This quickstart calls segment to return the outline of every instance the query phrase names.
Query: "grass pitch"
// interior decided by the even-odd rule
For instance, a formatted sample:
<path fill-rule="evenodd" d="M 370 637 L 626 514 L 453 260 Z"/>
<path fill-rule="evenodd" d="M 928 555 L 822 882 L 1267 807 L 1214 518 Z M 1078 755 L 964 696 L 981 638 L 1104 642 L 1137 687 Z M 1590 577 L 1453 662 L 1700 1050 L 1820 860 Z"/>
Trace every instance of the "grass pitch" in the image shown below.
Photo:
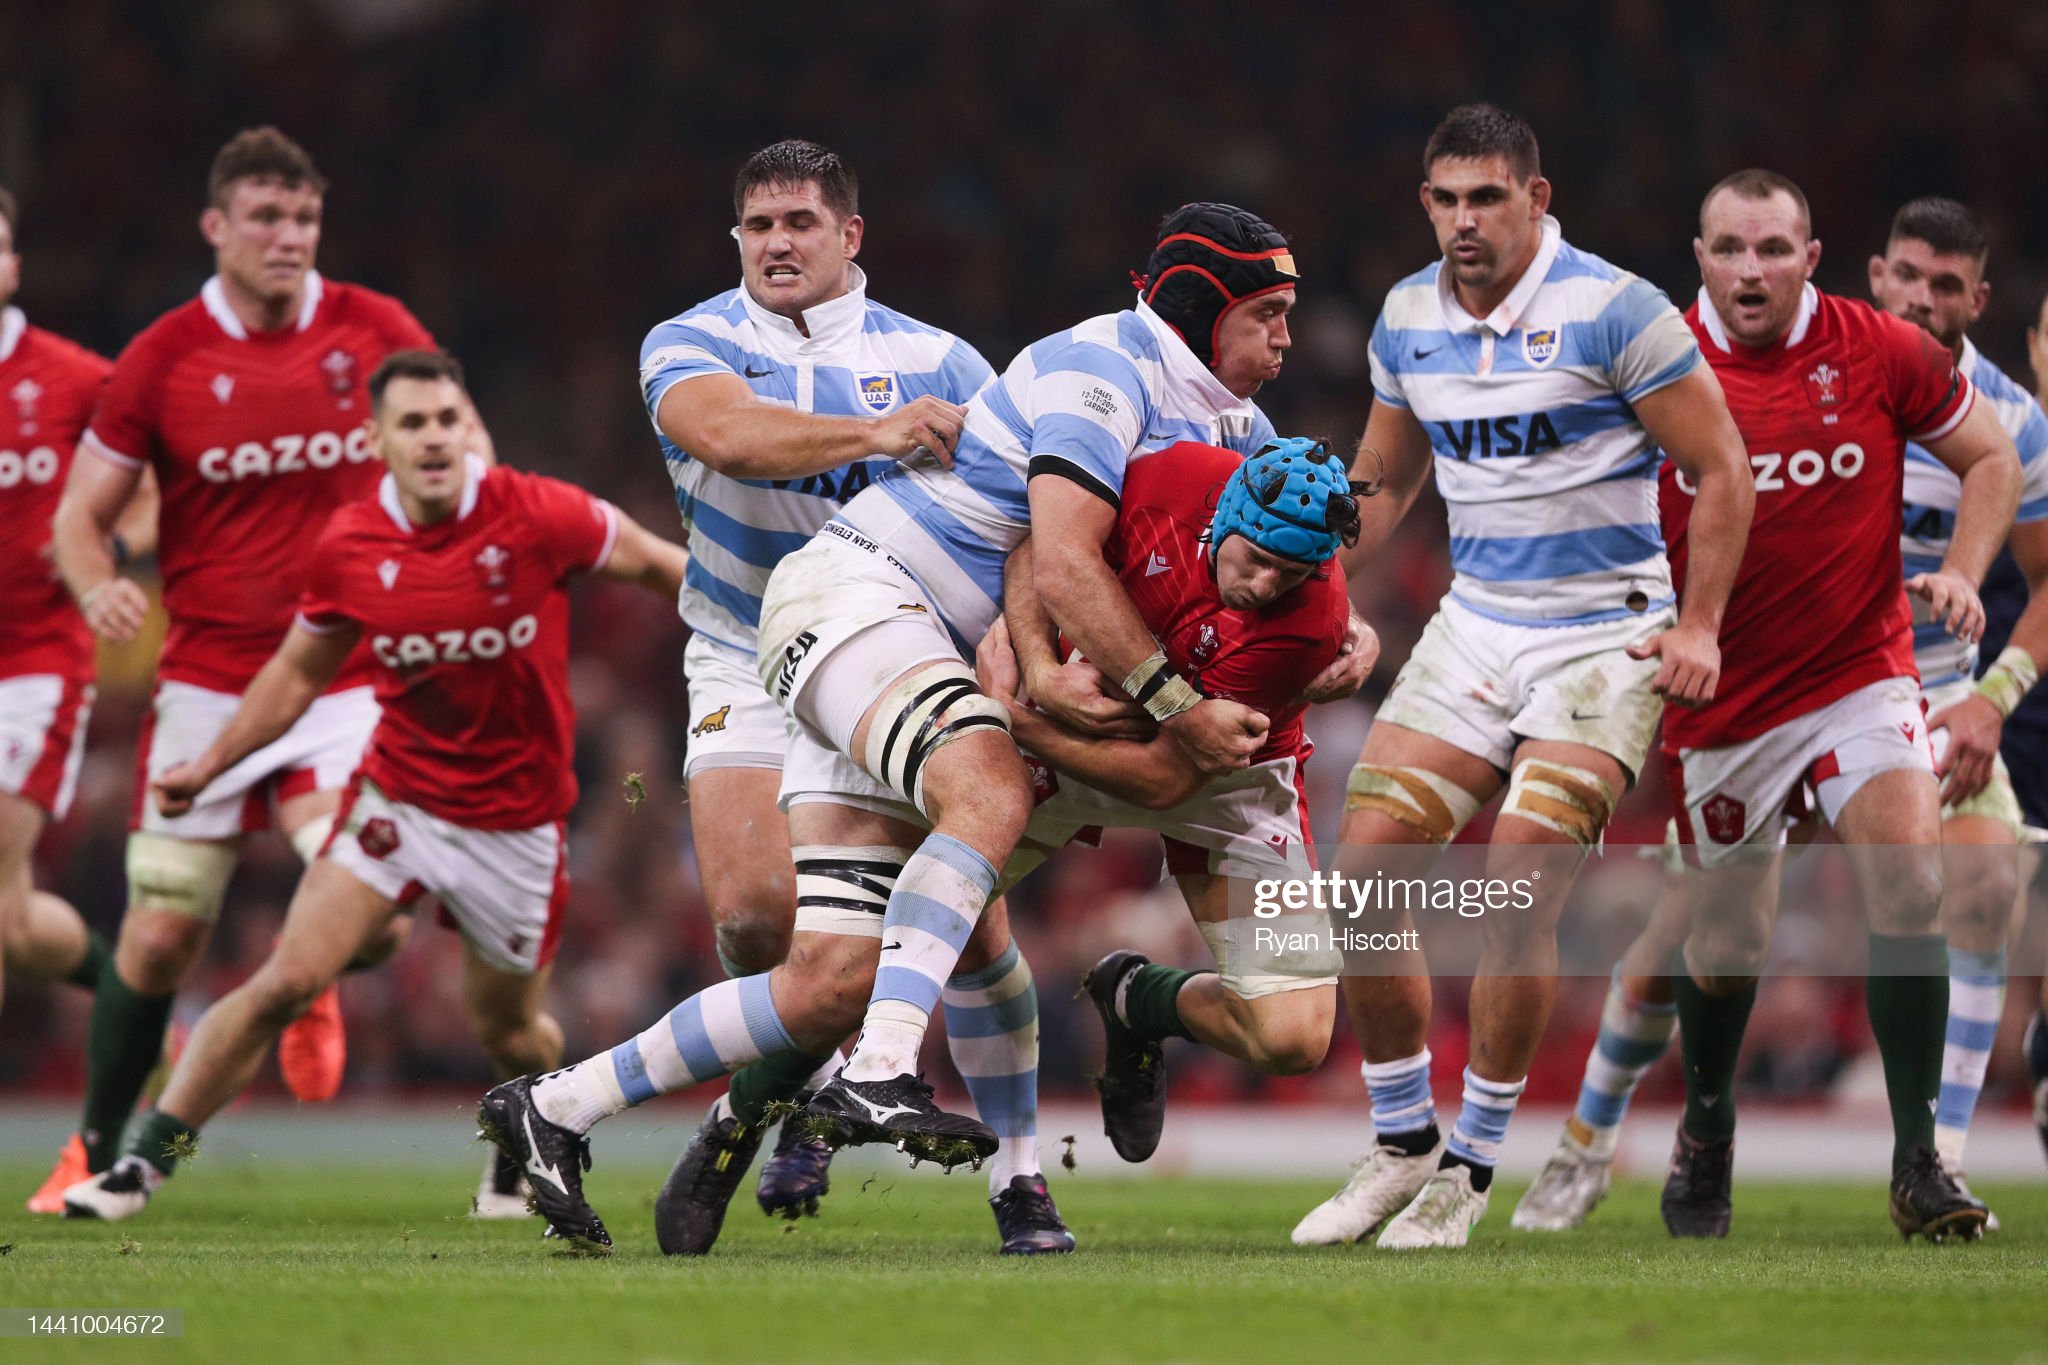
<path fill-rule="evenodd" d="M 663 1170 L 598 1167 L 589 1189 L 620 1245 L 606 1260 L 554 1255 L 533 1224 L 479 1223 L 463 1217 L 476 1166 L 396 1171 L 264 1162 L 182 1171 L 144 1216 L 116 1226 L 28 1218 L 15 1203 L 43 1168 L 1 1164 L 0 1307 L 49 1309 L 184 1309 L 185 1337 L 177 1341 L 5 1341 L 0 1359 L 35 1360 L 359 1361 L 553 1362 L 738 1361 L 1403 1360 L 1931 1359 L 2048 1360 L 2048 1185 L 1982 1187 L 2007 1229 L 1979 1246 L 1902 1246 L 1885 1217 L 1882 1186 L 1738 1184 L 1735 1233 L 1725 1244 L 1675 1244 L 1661 1230 L 1654 1184 L 1620 1185 L 1583 1233 L 1549 1238 L 1507 1229 L 1517 1186 L 1501 1186 L 1475 1245 L 1462 1253 L 1384 1254 L 1365 1248 L 1305 1251 L 1286 1244 L 1294 1218 L 1331 1190 L 1325 1182 L 1064 1179 L 1054 1187 L 1082 1249 L 1070 1258 L 998 1258 L 981 1175 L 896 1171 L 842 1177 L 818 1218 L 791 1225 L 761 1217 L 744 1190 L 712 1257 L 666 1260 L 655 1249 L 648 1208 Z"/>

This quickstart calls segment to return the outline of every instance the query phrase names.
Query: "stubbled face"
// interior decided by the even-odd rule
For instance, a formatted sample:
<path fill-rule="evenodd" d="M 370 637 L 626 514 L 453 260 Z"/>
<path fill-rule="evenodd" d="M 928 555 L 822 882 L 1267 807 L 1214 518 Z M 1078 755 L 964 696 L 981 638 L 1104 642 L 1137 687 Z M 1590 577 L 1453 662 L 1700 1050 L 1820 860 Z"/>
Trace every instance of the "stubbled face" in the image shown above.
<path fill-rule="evenodd" d="M 772 312 L 801 323 L 803 311 L 846 293 L 850 264 L 860 249 L 864 221 L 856 214 L 841 221 L 824 202 L 815 181 L 799 185 L 773 184 L 757 188 L 747 196 L 735 233 L 740 247 L 744 286 L 757 303 Z"/>
<path fill-rule="evenodd" d="M 13 226 L 6 217 L 0 215 L 0 307 L 7 306 L 19 287 L 19 257 L 14 248 Z"/>
<path fill-rule="evenodd" d="M 1215 574 L 1220 597 L 1228 609 L 1244 611 L 1268 607 L 1309 579 L 1316 566 L 1271 554 L 1242 535 L 1233 534 L 1226 537 L 1216 549 Z"/>
<path fill-rule="evenodd" d="M 1810 236 L 1810 228 L 1796 202 L 1781 190 L 1761 200 L 1724 189 L 1703 206 L 1700 236 L 1693 245 L 1705 289 L 1730 338 L 1749 346 L 1762 346 L 1776 342 L 1790 331 L 1799 309 L 1802 291 L 1820 260 L 1821 243 Z"/>
<path fill-rule="evenodd" d="M 428 506 L 451 506 L 461 497 L 466 479 L 467 408 L 461 388 L 447 378 L 421 379 L 400 376 L 389 381 L 371 424 L 372 441 L 403 495 Z"/>
<path fill-rule="evenodd" d="M 1980 262 L 1966 253 L 1937 253 L 1929 244 L 1912 238 L 1897 238 L 1890 242 L 1884 255 L 1872 257 L 1869 264 L 1870 287 L 1874 300 L 1887 311 L 1928 331 L 1953 352 L 1960 352 L 1966 331 L 1979 318 L 1988 302 L 1991 287 L 1982 279 Z"/>
<path fill-rule="evenodd" d="M 1510 289 L 1540 245 L 1542 219 L 1550 206 L 1551 184 L 1540 175 L 1518 181 L 1504 156 L 1475 159 L 1443 157 L 1434 162 L 1420 193 L 1439 246 L 1456 283 L 1467 291 L 1482 294 Z"/>
<path fill-rule="evenodd" d="M 202 232 L 215 250 L 218 273 L 245 291 L 271 304 L 286 304 L 299 297 L 308 273 L 314 268 L 321 228 L 322 196 L 306 187 L 292 188 L 274 180 L 246 178 L 231 185 L 226 208 L 208 207 L 201 219 Z"/>
<path fill-rule="evenodd" d="M 1287 317 L 1296 303 L 1296 291 L 1290 287 L 1233 306 L 1223 313 L 1216 332 L 1213 371 L 1222 384 L 1239 398 L 1249 398 L 1265 383 L 1279 376 L 1286 351 L 1292 346 Z"/>

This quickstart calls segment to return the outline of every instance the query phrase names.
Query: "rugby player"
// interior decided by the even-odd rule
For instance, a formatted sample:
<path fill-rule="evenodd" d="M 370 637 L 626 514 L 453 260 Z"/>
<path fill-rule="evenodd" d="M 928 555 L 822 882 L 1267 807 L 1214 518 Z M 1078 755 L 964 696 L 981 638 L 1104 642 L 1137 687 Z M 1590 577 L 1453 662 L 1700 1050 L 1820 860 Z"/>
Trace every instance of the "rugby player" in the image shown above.
<path fill-rule="evenodd" d="M 1484 945 L 1471 995 L 1471 1047 L 1461 1112 L 1446 1142 L 1439 1137 L 1430 1088 L 1430 982 L 1418 952 L 1394 975 L 1347 975 L 1343 985 L 1372 1103 L 1375 1143 L 1340 1192 L 1305 1216 L 1292 1235 L 1298 1244 L 1351 1242 L 1381 1231 L 1380 1248 L 1463 1246 L 1485 1209 L 1500 1146 L 1555 999 L 1556 922 L 1579 865 L 1646 757 L 1664 699 L 1692 706 L 1712 698 L 1721 666 L 1716 634 L 1747 530 L 1753 496 L 1734 422 L 1679 313 L 1654 285 L 1564 242 L 1531 128 L 1489 104 L 1454 108 L 1427 142 L 1421 199 L 1444 257 L 1390 290 L 1370 347 L 1374 397 L 1361 446 L 1384 458 L 1389 493 L 1363 508 L 1364 531 L 1345 561 L 1354 574 L 1378 552 L 1432 469 L 1449 510 L 1454 583 L 1381 707 L 1348 785 L 1344 845 L 1444 845 L 1505 786 L 1487 875 L 1542 878 L 1530 910 L 1484 916 Z M 1681 601 L 1656 524 L 1656 471 L 1667 454 L 1700 488 L 1694 574 Z M 1410 926 L 1367 914 L 1360 927 L 1390 933 Z"/>
<path fill-rule="evenodd" d="M 467 451 L 471 413 L 458 363 L 440 351 L 403 350 L 386 357 L 368 379 L 370 444 L 387 469 L 373 496 L 338 509 L 310 552 L 298 619 L 219 735 L 198 755 L 157 775 L 150 795 L 167 816 L 192 808 L 223 774 L 291 729 L 366 643 L 381 716 L 331 832 L 294 895 L 278 945 L 252 978 L 214 1004 L 199 1022 L 155 1107 L 144 1114 L 114 1167 L 65 1191 L 66 1214 L 115 1220 L 139 1213 L 205 1124 L 248 1084 L 273 1038 L 381 936 L 399 909 L 432 894 L 463 935 L 463 994 L 479 1038 L 501 1075 L 524 1074 L 560 1063 L 561 1027 L 540 1008 L 568 894 L 565 819 L 574 804 L 573 711 L 568 689 L 568 579 L 587 571 L 676 598 L 687 565 L 685 551 L 650 534 L 607 503 L 556 480 L 490 467 Z"/>
<path fill-rule="evenodd" d="M 788 739 L 784 716 L 761 688 L 756 653 L 761 596 L 773 566 L 893 462 L 929 451 L 950 458 L 969 399 L 992 374 L 987 362 L 968 343 L 871 300 L 857 258 L 865 237 L 855 173 L 838 155 L 812 142 L 788 139 L 757 151 L 738 170 L 733 194 L 742 283 L 652 328 L 641 349 L 641 386 L 676 492 L 693 556 L 680 610 L 692 633 L 686 649 L 690 725 L 685 767 L 693 845 L 722 966 L 734 978 L 766 972 L 782 961 L 806 913 L 799 905 L 787 827 L 776 801 Z M 822 1056 L 789 1055 L 763 1061 L 733 1079 L 730 1113 L 711 1118 L 729 1154 L 718 1174 L 741 1177 L 762 1138 L 766 1105 L 813 1091 L 837 1066 L 836 1041 Z M 826 1187 L 830 1148 L 787 1124 L 761 1177 L 759 1197 L 765 1210 L 813 1209 Z M 1036 994 L 1021 958 L 1005 995 L 1035 1005 Z"/>
<path fill-rule="evenodd" d="M 2008 718 L 2001 751 L 2008 764 L 2021 807 L 2033 828 L 2048 828 L 2048 696 L 2038 690 Z M 2029 1020 L 2022 1038 L 2032 1092 L 2034 1118 L 2044 1151 L 2048 1155 L 2048 975 L 2043 975 L 2039 1007 Z M 1987 651 L 2000 648 L 2008 631 L 2030 597 L 2027 583 L 2008 559 L 1995 566 L 1986 586 Z M 2044 298 L 2026 335 L 2036 403 L 2048 403 L 2048 298 Z"/>
<path fill-rule="evenodd" d="M 1893 218 L 1885 251 L 1869 261 L 1870 289 L 1878 306 L 1938 339 L 2017 449 L 2023 471 L 2020 504 L 2007 543 L 2029 582 L 2039 585 L 2048 573 L 2048 423 L 2032 397 L 1982 356 L 1966 334 L 1990 297 L 1984 270 L 1989 241 L 1974 214 L 1957 201 L 1924 197 L 1902 206 Z M 1668 967 L 1690 928 L 1683 879 L 1675 871 L 1655 916 L 1616 970 L 1574 1114 L 1546 1168 L 1515 1209 L 1515 1227 L 1555 1231 L 1579 1226 L 1608 1188 L 1620 1124 L 1638 1081 L 1663 1052 L 1676 1025 L 1676 985 Z M 2011 848 L 2026 825 L 1999 747 L 2003 724 L 2048 659 L 2048 594 L 2036 591 L 1994 666 L 1977 682 L 1977 645 L 1952 635 L 1940 620 L 1915 620 L 1914 653 L 1943 784 L 1940 841 L 1951 849 Z M 1942 921 L 1948 938 L 1949 1011 L 1933 1146 L 1961 1190 L 1963 1147 L 2002 1009 L 2006 943 L 2018 894 L 2016 857 L 1964 852 L 1948 855 Z M 1956 521 L 1962 484 L 1948 466 L 1910 440 L 1905 447 L 1902 567 L 1907 580 L 1941 569 Z M 1793 553 L 1758 534 L 1750 554 Z"/>
<path fill-rule="evenodd" d="M 349 663 L 293 730 L 212 786 L 203 800 L 174 818 L 144 799 L 149 782 L 202 752 L 222 730 L 250 681 L 287 631 L 302 579 L 303 552 L 338 505 L 367 495 L 377 482 L 365 430 L 365 378 L 392 350 L 433 344 L 422 326 L 395 299 L 321 277 L 315 269 L 325 182 L 304 150 L 273 127 L 240 132 L 215 157 L 200 225 L 217 268 L 196 298 L 156 320 L 118 357 L 73 466 L 55 522 L 56 563 L 88 623 L 108 639 L 132 633 L 147 604 L 140 588 L 118 571 L 107 536 L 148 468 L 161 486 L 163 599 L 170 621 L 138 763 L 137 803 L 126 858 L 128 901 L 111 968 L 100 976 L 90 1032 L 87 1093 L 81 1135 L 44 1187 L 58 1190 L 111 1164 L 132 1106 L 157 1057 L 174 994 L 207 945 L 245 834 L 274 824 L 304 859 L 317 854 L 376 716 L 365 653 Z M 297 1096 L 324 1100 L 340 1085 L 344 1051 L 337 997 L 325 995 L 280 1045 L 280 1068 Z M 488 442 L 478 427 L 469 443 L 488 459 Z"/>

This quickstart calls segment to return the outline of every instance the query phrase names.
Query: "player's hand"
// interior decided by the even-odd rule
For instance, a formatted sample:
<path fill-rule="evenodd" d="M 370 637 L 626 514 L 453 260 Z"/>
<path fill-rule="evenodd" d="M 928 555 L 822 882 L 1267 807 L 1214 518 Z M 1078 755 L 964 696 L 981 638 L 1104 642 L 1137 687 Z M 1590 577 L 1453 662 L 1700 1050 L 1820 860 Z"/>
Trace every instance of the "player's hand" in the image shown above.
<path fill-rule="evenodd" d="M 1161 728 L 1175 739 L 1187 756 L 1203 773 L 1214 776 L 1246 768 L 1264 742 L 1271 723 L 1263 713 L 1234 701 L 1207 698 L 1189 710 L 1170 718 Z"/>
<path fill-rule="evenodd" d="M 1653 682 L 1653 690 L 1671 704 L 1700 707 L 1714 699 L 1721 665 L 1717 635 L 1681 621 L 1677 624 L 1627 648 L 1629 656 L 1639 660 L 1660 659 L 1660 668 Z"/>
<path fill-rule="evenodd" d="M 1336 658 L 1304 689 L 1300 699 L 1311 705 L 1341 700 L 1352 696 L 1362 687 L 1374 668 L 1380 651 L 1378 635 L 1365 620 L 1354 612 L 1350 615 L 1346 637 Z"/>
<path fill-rule="evenodd" d="M 953 455 L 966 417 L 966 408 L 926 394 L 872 422 L 874 449 L 903 462 L 915 458 L 921 450 L 929 450 L 945 468 L 951 468 Z"/>
<path fill-rule="evenodd" d="M 1946 569 L 1912 576 L 1904 584 L 1906 592 L 1927 602 L 1931 619 L 1941 622 L 1952 636 L 1965 643 L 1975 643 L 1982 635 L 1985 625 L 1985 615 L 1977 589 L 1960 575 Z"/>
<path fill-rule="evenodd" d="M 176 817 L 190 810 L 198 796 L 211 781 L 214 775 L 197 763 L 184 763 L 167 770 L 151 783 L 151 791 L 161 814 L 166 817 Z"/>
<path fill-rule="evenodd" d="M 994 699 L 1014 705 L 1028 704 L 1028 699 L 1022 696 L 1021 675 L 1014 648 L 1005 619 L 999 615 L 976 649 L 975 664 L 977 679 L 983 692 Z"/>
<path fill-rule="evenodd" d="M 79 602 L 80 611 L 95 634 L 110 643 L 123 644 L 133 639 L 145 621 L 149 608 L 148 597 L 140 586 L 125 577 L 114 577 L 87 591 Z"/>
<path fill-rule="evenodd" d="M 2003 719 L 1990 700 L 1974 692 L 1929 717 L 1928 724 L 1939 755 L 1936 770 L 1944 804 L 1952 807 L 1980 793 L 1990 782 L 2002 734 Z"/>
<path fill-rule="evenodd" d="M 1159 728 L 1145 710 L 1117 689 L 1086 659 L 1077 658 L 1057 668 L 1036 675 L 1025 682 L 1034 704 L 1069 730 L 1092 737 L 1149 740 Z"/>

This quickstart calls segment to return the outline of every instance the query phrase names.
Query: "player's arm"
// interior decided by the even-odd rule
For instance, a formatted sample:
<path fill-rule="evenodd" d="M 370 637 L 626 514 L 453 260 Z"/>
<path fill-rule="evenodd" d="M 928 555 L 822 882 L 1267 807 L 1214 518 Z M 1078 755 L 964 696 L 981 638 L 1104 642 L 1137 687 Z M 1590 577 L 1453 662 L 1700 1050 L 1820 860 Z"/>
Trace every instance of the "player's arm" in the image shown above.
<path fill-rule="evenodd" d="M 182 814 L 214 779 L 250 754 L 283 736 L 336 677 L 360 636 L 359 627 L 344 620 L 315 631 L 302 619 L 289 631 L 283 643 L 250 684 L 228 725 L 197 760 L 168 769 L 151 786 L 160 810 L 167 816 Z"/>
<path fill-rule="evenodd" d="M 729 372 L 702 373 L 670 384 L 656 408 L 656 424 L 670 441 L 713 470 L 737 478 L 790 479 L 825 472 L 878 454 L 904 461 L 927 449 L 949 467 L 965 418 L 966 408 L 931 395 L 920 396 L 879 417 L 862 418 L 809 413 L 761 401 L 740 377 Z"/>
<path fill-rule="evenodd" d="M 1654 689 L 1672 703 L 1698 705 L 1713 700 L 1720 671 L 1719 630 L 1743 555 L 1754 510 L 1754 478 L 1745 447 L 1711 368 L 1702 361 L 1680 378 L 1633 399 L 1632 407 L 1650 437 L 1698 489 L 1689 519 L 1687 582 L 1676 625 L 1629 649 L 1632 657 L 1661 659 Z"/>
<path fill-rule="evenodd" d="M 149 608 L 148 597 L 136 582 L 120 574 L 113 546 L 114 534 L 144 478 L 144 466 L 101 456 L 90 443 L 82 443 L 73 461 L 52 527 L 53 552 L 58 574 L 95 634 L 117 645 L 132 639 L 143 624 Z"/>
<path fill-rule="evenodd" d="M 1122 690 L 1145 708 L 1201 771 L 1217 774 L 1246 766 L 1268 729 L 1267 717 L 1236 702 L 1204 698 L 1172 668 L 1104 556 L 1104 548 L 1116 526 L 1117 506 L 1075 479 L 1055 472 L 1030 478 L 1027 488 L 1034 540 L 1032 584 L 1053 622 L 1109 680 L 1121 680 Z"/>
<path fill-rule="evenodd" d="M 2007 543 L 2029 587 L 2028 603 L 2015 624 L 2007 645 L 1969 695 L 1929 716 L 1929 730 L 1947 730 L 1950 738 L 1939 768 L 1945 802 L 1952 805 L 1973 797 L 1989 783 L 2005 720 L 2033 688 L 2043 668 L 2048 668 L 2048 519 L 2015 523 Z"/>
<path fill-rule="evenodd" d="M 1157 729 L 1144 709 L 1107 683 L 1100 671 L 1085 659 L 1064 662 L 1058 657 L 1058 632 L 1035 588 L 1032 538 L 1027 536 L 1006 562 L 1004 579 L 1004 619 L 1023 695 L 1075 732 L 1089 736 L 1150 739 Z"/>
<path fill-rule="evenodd" d="M 1048 763 L 1059 772 L 1142 809 L 1159 810 L 1175 806 L 1197 794 L 1207 778 L 1176 742 L 1162 734 L 1148 741 L 1084 736 L 1068 729 L 1040 711 L 1011 701 L 1012 734 L 1019 746 Z"/>
<path fill-rule="evenodd" d="M 161 502 L 158 484 L 153 468 L 145 466 L 133 494 L 115 522 L 112 547 L 117 562 L 125 568 L 125 563 L 154 553 L 158 542 L 158 520 Z"/>
<path fill-rule="evenodd" d="M 1957 638 L 1971 642 L 1983 634 L 1984 616 L 1978 590 L 2000 545 L 2008 538 L 2019 503 L 2022 475 L 2016 448 L 1988 403 L 1973 401 L 1961 421 L 1948 433 L 1921 441 L 1925 448 L 1960 478 L 1962 486 L 1950 547 L 1939 569 L 1907 580 L 1906 591 L 1927 600 L 1932 613 Z"/>
<path fill-rule="evenodd" d="M 1346 576 L 1354 576 L 1375 560 L 1421 491 L 1432 468 L 1433 453 L 1427 433 L 1411 409 L 1376 398 L 1370 408 L 1365 431 L 1351 464 L 1351 478 L 1365 481 L 1384 480 L 1378 495 L 1359 499 L 1360 533 L 1357 542 L 1339 553 Z"/>
<path fill-rule="evenodd" d="M 616 512 L 617 528 L 610 554 L 597 571 L 602 577 L 637 584 L 673 603 L 680 595 L 689 561 L 688 553 L 683 547 L 650 532 L 622 512 Z"/>

